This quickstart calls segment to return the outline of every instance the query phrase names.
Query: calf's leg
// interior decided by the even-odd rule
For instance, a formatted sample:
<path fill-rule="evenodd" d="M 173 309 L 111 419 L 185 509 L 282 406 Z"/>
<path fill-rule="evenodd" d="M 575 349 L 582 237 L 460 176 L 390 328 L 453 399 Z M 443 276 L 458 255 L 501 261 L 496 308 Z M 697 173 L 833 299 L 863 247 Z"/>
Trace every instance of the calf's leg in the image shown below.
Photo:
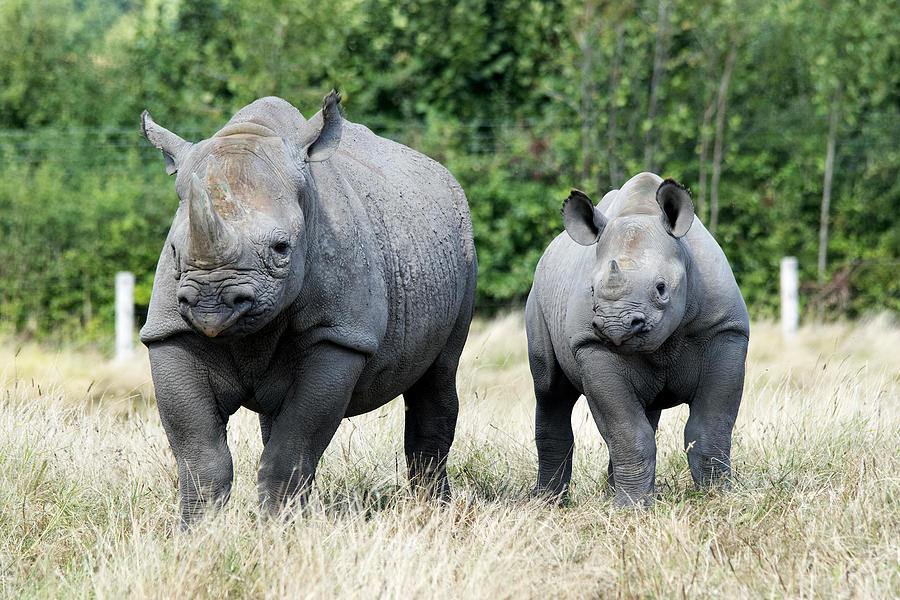
<path fill-rule="evenodd" d="M 536 402 L 535 413 L 535 440 L 538 456 L 538 477 L 536 493 L 563 502 L 567 497 L 571 477 L 574 446 L 574 436 L 571 421 L 573 408 L 580 394 L 564 374 L 556 358 L 545 321 L 534 300 L 530 297 L 526 306 L 526 330 L 528 338 L 529 367 L 532 375 Z"/>
<path fill-rule="evenodd" d="M 615 492 L 615 480 L 612 460 L 610 458 L 608 465 L 608 478 L 605 492 L 605 496 L 609 499 L 613 499 Z M 654 435 L 656 434 L 661 413 L 661 410 L 652 410 L 646 412 L 647 419 L 653 429 Z"/>
<path fill-rule="evenodd" d="M 730 459 L 732 432 L 742 397 L 747 341 L 747 337 L 739 334 L 726 334 L 714 338 L 704 354 L 705 362 L 703 366 L 701 382 L 690 404 L 690 414 L 684 430 L 684 439 L 690 470 L 696 486 L 703 487 L 719 484 L 726 486 L 730 485 L 731 464 Z"/>

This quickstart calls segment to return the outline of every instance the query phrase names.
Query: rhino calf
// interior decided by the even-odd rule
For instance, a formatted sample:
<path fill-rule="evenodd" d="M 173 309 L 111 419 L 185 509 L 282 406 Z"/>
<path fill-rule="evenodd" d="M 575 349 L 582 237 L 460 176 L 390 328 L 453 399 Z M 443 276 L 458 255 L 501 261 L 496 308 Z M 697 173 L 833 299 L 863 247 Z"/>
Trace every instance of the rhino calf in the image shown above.
<path fill-rule="evenodd" d="M 570 417 L 576 400 L 583 394 L 609 451 L 608 488 L 618 506 L 648 502 L 654 490 L 656 455 L 655 434 L 661 410 L 687 402 L 691 409 L 683 435 L 691 474 L 697 486 L 713 485 L 729 475 L 731 438 L 742 395 L 749 326 L 748 312 L 723 251 L 694 214 L 690 193 L 674 181 L 643 172 L 607 194 L 596 207 L 586 195 L 574 189 L 562 207 L 565 230 L 549 246 L 539 262 L 526 307 L 528 351 L 536 398 L 536 442 L 539 461 L 538 492 L 564 498 L 571 476 L 574 439 Z"/>
<path fill-rule="evenodd" d="M 454 435 L 458 409 L 456 370 L 472 316 L 477 270 L 471 222 L 465 194 L 449 172 L 433 160 L 341 118 L 338 94 L 327 95 L 322 110 L 308 120 L 286 101 L 269 96 L 244 107 L 212 138 L 191 144 L 142 115 L 143 134 L 163 153 L 168 174 L 178 173 L 174 185 L 181 200 L 158 264 L 148 315 L 140 337 L 148 347 L 159 412 L 178 466 L 182 524 L 191 525 L 210 503 L 225 503 L 230 493 L 234 471 L 226 437 L 227 419 L 242 406 L 258 412 L 264 446 L 258 472 L 259 501 L 271 513 L 308 491 L 321 456 L 343 418 L 370 411 L 402 394 L 406 405 L 404 447 L 411 484 L 441 497 L 449 494 L 445 463 Z"/>

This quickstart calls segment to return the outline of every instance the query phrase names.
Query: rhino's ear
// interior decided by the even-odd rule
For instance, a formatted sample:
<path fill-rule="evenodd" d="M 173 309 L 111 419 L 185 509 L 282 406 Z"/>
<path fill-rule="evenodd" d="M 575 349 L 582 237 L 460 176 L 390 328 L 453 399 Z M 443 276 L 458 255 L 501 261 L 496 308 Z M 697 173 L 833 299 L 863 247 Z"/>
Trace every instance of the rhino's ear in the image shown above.
<path fill-rule="evenodd" d="M 183 157 L 185 152 L 192 144 L 186 141 L 177 135 L 155 123 L 146 109 L 141 116 L 142 133 L 154 146 L 162 152 L 165 162 L 167 175 L 172 175 L 178 171 L 180 161 Z"/>
<path fill-rule="evenodd" d="M 308 162 L 320 162 L 329 159 L 338 148 L 342 135 L 343 119 L 340 112 L 339 105 L 342 98 L 340 94 L 333 90 L 324 98 L 322 110 L 307 121 L 300 136 L 302 140 L 299 145 L 304 160 Z"/>
<path fill-rule="evenodd" d="M 575 242 L 586 246 L 594 244 L 600 237 L 607 223 L 607 219 L 593 204 L 590 198 L 580 190 L 572 189 L 569 196 L 563 203 L 562 212 L 564 226 L 567 233 Z"/>
<path fill-rule="evenodd" d="M 694 206 L 689 191 L 684 187 L 672 179 L 666 179 L 660 185 L 656 194 L 657 202 L 662 210 L 661 219 L 668 233 L 676 238 L 683 237 L 689 230 L 694 220 Z"/>

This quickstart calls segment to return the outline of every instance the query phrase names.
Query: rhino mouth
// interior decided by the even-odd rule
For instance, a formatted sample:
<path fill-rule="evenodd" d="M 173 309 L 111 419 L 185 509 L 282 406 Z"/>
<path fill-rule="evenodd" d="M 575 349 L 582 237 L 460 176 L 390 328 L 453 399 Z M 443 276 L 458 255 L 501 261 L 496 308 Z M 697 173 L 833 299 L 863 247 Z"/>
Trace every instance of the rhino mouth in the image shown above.
<path fill-rule="evenodd" d="M 595 334 L 600 340 L 615 347 L 632 346 L 639 344 L 642 340 L 652 329 L 652 325 L 643 313 L 633 313 L 620 318 L 612 319 L 601 316 L 595 316 L 592 322 L 592 327 Z"/>
<path fill-rule="evenodd" d="M 198 333 L 210 338 L 223 337 L 227 337 L 231 333 L 238 333 L 237 329 L 233 332 L 228 332 L 246 313 L 250 309 L 229 311 L 224 312 L 220 311 L 207 312 L 188 308 L 182 315 L 183 319 Z"/>

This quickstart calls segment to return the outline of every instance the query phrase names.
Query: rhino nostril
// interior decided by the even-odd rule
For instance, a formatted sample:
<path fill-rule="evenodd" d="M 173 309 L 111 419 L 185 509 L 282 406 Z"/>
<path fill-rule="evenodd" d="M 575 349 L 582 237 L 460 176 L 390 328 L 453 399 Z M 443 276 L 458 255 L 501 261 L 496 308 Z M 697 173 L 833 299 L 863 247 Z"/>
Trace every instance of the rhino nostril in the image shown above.
<path fill-rule="evenodd" d="M 179 305 L 187 308 L 196 306 L 199 298 L 199 296 L 194 288 L 182 287 L 177 291 L 176 295 Z"/>
<path fill-rule="evenodd" d="M 242 313 L 249 311 L 251 307 L 253 302 L 249 299 L 243 299 L 234 304 L 233 308 L 235 312 Z"/>
<path fill-rule="evenodd" d="M 245 312 L 250 309 L 256 297 L 251 290 L 244 287 L 230 290 L 223 294 L 223 301 L 236 312 Z"/>
<path fill-rule="evenodd" d="M 238 295 L 233 298 L 232 303 L 236 305 L 246 303 L 252 303 L 253 299 L 250 295 L 242 294 L 243 295 Z"/>
<path fill-rule="evenodd" d="M 631 320 L 630 328 L 632 333 L 638 333 L 646 330 L 646 318 L 642 315 L 638 314 L 633 316 Z"/>

